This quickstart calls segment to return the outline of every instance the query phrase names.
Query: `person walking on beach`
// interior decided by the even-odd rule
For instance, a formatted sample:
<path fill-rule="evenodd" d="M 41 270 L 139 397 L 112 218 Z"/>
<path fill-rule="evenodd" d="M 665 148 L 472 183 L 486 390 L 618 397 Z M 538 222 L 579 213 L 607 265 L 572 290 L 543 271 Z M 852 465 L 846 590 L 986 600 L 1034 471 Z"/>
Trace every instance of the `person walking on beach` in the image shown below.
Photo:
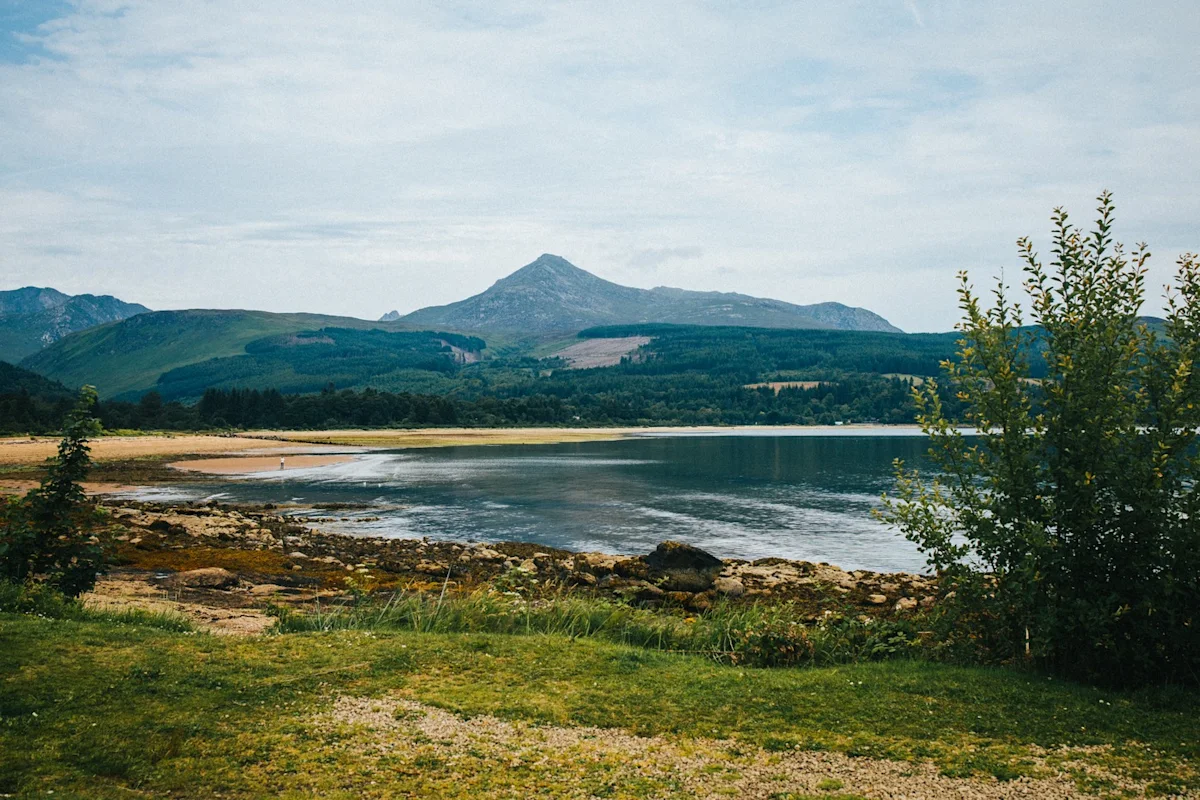
<path fill-rule="evenodd" d="M 284 470 L 285 466 L 285 460 L 283 456 L 281 456 L 280 461 L 280 470 Z"/>

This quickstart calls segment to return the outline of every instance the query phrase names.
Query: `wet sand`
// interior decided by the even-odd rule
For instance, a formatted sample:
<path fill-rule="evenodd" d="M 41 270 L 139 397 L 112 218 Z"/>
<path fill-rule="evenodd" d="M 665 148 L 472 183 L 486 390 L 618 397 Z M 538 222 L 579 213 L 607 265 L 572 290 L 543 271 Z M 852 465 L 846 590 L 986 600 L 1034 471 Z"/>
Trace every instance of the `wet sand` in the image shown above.
<path fill-rule="evenodd" d="M 351 461 L 354 457 L 347 455 L 293 455 L 285 457 L 283 469 L 280 465 L 280 457 L 276 455 L 270 456 L 237 456 L 225 458 L 201 459 L 177 462 L 167 465 L 175 469 L 212 474 L 236 474 L 285 471 L 331 465 Z"/>

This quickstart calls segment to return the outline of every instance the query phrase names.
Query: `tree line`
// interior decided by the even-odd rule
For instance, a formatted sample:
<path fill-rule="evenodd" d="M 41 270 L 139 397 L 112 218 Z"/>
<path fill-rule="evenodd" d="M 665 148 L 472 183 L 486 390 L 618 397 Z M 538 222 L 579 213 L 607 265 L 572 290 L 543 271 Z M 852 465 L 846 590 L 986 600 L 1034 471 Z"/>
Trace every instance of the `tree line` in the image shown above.
<path fill-rule="evenodd" d="M 596 374 L 578 381 L 537 381 L 464 396 L 326 388 L 318 393 L 296 394 L 270 389 L 207 389 L 197 404 L 163 400 L 158 392 L 149 392 L 136 402 L 111 400 L 99 402 L 95 413 L 107 430 L 219 430 L 237 428 L 326 429 L 348 427 L 498 426 L 513 425 L 676 425 L 831 424 L 842 422 L 908 423 L 915 418 L 910 382 L 904 379 L 854 374 L 826 382 L 775 390 L 769 387 L 750 388 L 706 375 L 655 377 Z M 71 400 L 19 392 L 0 394 L 0 433 L 56 433 Z"/>

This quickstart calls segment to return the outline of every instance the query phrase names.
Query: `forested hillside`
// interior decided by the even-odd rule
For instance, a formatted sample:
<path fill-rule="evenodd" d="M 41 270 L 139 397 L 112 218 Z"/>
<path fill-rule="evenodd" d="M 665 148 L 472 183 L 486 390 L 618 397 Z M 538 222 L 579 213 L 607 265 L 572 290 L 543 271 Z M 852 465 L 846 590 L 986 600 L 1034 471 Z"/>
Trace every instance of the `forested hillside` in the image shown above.
<path fill-rule="evenodd" d="M 288 393 L 315 392 L 330 384 L 337 386 L 357 386 L 374 381 L 385 381 L 408 371 L 426 371 L 440 374 L 453 373 L 457 365 L 477 360 L 486 343 L 482 339 L 457 334 L 428 332 L 395 332 L 338 328 L 324 328 L 314 332 L 275 335 L 250 342 L 242 355 L 217 358 L 173 369 L 159 378 L 155 390 L 168 399 L 200 397 L 209 388 L 267 387 Z"/>
<path fill-rule="evenodd" d="M 61 384 L 0 360 L 0 433 L 40 433 L 56 430 L 75 400 L 74 393 Z"/>
<path fill-rule="evenodd" d="M 247 352 L 177 368 L 162 376 L 151 394 L 102 403 L 102 419 L 111 428 L 325 427 L 448 424 L 468 425 L 827 424 L 838 422 L 912 423 L 911 387 L 938 372 L 940 361 L 953 355 L 957 338 L 954 334 L 912 335 L 865 332 L 654 325 L 589 329 L 581 337 L 648 336 L 651 342 L 616 366 L 567 370 L 559 360 L 516 355 L 473 361 L 486 345 L 482 339 L 452 334 L 330 328 L 262 337 L 242 347 Z M 957 401 L 949 395 L 943 398 L 952 412 Z"/>
<path fill-rule="evenodd" d="M 257 311 L 229 310 L 186 310 L 146 313 L 121 321 L 72 334 L 24 360 L 20 365 L 70 386 L 95 385 L 102 397 L 136 396 L 155 387 L 160 376 L 173 369 L 211 359 L 243 355 L 249 342 L 281 334 L 309 332 L 325 327 L 395 330 L 405 330 L 403 325 L 312 314 L 281 314 Z"/>

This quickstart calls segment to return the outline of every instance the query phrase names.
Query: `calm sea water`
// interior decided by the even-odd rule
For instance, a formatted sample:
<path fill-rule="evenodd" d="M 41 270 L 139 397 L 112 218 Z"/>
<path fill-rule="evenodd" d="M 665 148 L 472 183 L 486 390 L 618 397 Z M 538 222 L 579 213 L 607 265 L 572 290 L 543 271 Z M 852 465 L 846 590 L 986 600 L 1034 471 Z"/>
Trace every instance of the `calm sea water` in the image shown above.
<path fill-rule="evenodd" d="M 488 541 L 526 541 L 573 549 L 642 554 L 666 538 L 687 541 L 722 557 L 758 558 L 771 556 L 833 563 L 848 569 L 919 571 L 925 563 L 913 546 L 870 516 L 882 492 L 890 488 L 893 458 L 920 464 L 927 440 L 887 429 L 858 431 L 846 435 L 758 434 L 645 436 L 621 441 L 527 446 L 467 447 L 368 453 L 342 465 L 241 477 L 179 487 L 189 498 L 217 497 L 230 502 L 367 503 L 371 510 L 337 511 L 351 521 L 320 524 L 323 528 L 370 535 Z"/>

